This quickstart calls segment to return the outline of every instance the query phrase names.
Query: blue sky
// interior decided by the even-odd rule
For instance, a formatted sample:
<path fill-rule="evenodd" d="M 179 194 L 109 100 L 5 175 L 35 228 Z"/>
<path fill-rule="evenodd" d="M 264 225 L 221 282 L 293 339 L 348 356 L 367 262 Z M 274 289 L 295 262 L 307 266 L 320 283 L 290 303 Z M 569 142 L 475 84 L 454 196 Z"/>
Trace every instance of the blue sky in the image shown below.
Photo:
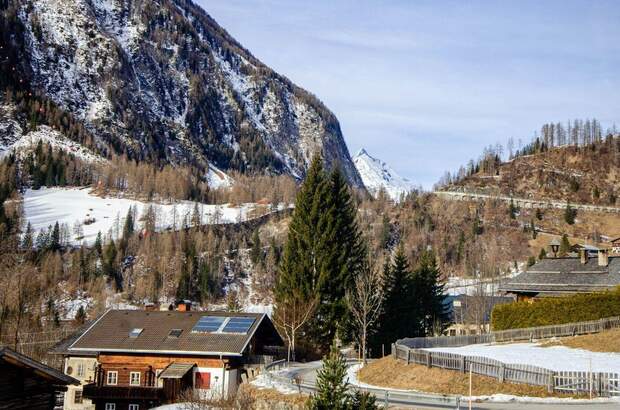
<path fill-rule="evenodd" d="M 490 144 L 503 143 L 511 136 L 527 141 L 544 122 L 596 116 L 605 126 L 620 122 L 620 1 L 406 1 L 324 0 L 302 1 L 266 0 L 195 0 L 234 37 L 266 64 L 318 96 L 338 117 L 351 154 L 364 147 L 373 155 L 386 161 L 400 174 L 428 188 L 447 170 L 455 170 Z"/>

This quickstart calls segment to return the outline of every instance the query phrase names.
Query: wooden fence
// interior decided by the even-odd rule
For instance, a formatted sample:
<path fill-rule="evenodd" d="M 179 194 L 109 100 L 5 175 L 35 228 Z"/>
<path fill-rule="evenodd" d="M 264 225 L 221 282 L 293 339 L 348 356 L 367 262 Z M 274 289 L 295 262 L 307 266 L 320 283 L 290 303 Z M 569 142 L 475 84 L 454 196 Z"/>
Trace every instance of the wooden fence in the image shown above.
<path fill-rule="evenodd" d="M 400 339 L 395 343 L 412 348 L 457 347 L 468 345 L 475 344 L 521 341 L 527 340 L 529 341 L 556 337 L 562 337 L 596 333 L 613 328 L 620 328 L 620 316 L 591 321 L 571 323 L 559 325 L 555 325 L 497 331 L 478 335 L 427 337 L 409 338 Z"/>
<path fill-rule="evenodd" d="M 492 377 L 501 382 L 510 382 L 547 387 L 548 391 L 594 395 L 602 397 L 620 395 L 620 374 L 599 372 L 554 371 L 538 366 L 504 363 L 494 359 L 477 356 L 469 356 L 453 353 L 429 351 L 423 348 L 442 347 L 455 347 L 473 344 L 540 339 L 551 337 L 566 336 L 600 332 L 605 329 L 620 327 L 620 318 L 616 317 L 593 321 L 562 325 L 510 330 L 480 335 L 445 337 L 401 339 L 392 345 L 392 354 L 396 359 L 404 361 L 408 364 L 413 363 L 463 372 L 467 372 L 471 369 L 472 373 Z"/>

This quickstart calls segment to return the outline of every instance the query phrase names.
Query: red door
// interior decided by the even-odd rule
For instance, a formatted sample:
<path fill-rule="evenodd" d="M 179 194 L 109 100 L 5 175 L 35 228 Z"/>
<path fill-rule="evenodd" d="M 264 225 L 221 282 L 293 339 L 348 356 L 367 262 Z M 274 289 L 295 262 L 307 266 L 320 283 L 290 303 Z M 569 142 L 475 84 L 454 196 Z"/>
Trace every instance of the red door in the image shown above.
<path fill-rule="evenodd" d="M 195 385 L 194 387 L 198 389 L 210 389 L 210 373 L 206 372 L 196 372 L 195 375 Z"/>

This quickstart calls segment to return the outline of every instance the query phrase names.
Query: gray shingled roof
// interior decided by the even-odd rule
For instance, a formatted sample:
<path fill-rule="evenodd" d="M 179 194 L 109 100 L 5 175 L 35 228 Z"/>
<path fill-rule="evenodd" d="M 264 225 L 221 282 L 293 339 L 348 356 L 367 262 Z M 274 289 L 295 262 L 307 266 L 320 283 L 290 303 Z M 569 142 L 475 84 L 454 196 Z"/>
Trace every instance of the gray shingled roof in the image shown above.
<path fill-rule="evenodd" d="M 586 264 L 582 264 L 579 258 L 550 258 L 541 260 L 529 268 L 523 273 L 502 283 L 499 288 L 500 291 L 509 292 L 587 292 L 607 290 L 620 285 L 620 257 L 609 257 L 609 262 L 607 266 L 599 266 L 597 257 L 590 257 Z"/>
<path fill-rule="evenodd" d="M 37 361 L 6 347 L 0 347 L 0 360 L 11 364 L 15 366 L 28 369 L 51 381 L 52 383 L 60 385 L 80 385 L 79 381 L 57 370 Z"/>
<path fill-rule="evenodd" d="M 208 312 L 192 311 L 188 312 L 170 311 L 110 310 L 104 314 L 67 349 L 67 353 L 80 353 L 85 351 L 110 352 L 177 354 L 240 356 L 259 327 L 264 328 L 280 346 L 282 341 L 266 314 L 246 313 Z M 236 316 L 255 318 L 254 322 L 246 334 L 192 332 L 192 328 L 201 317 L 206 315 L 227 317 Z M 180 337 L 169 337 L 171 329 L 182 329 Z M 128 333 L 137 328 L 144 329 L 137 337 L 130 337 Z"/>

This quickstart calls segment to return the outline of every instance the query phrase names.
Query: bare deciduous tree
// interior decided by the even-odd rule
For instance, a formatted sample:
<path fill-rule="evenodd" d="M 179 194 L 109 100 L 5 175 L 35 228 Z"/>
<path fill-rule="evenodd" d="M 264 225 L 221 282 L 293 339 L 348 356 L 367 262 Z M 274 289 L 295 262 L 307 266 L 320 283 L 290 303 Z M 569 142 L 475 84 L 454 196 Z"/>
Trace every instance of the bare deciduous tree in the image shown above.
<path fill-rule="evenodd" d="M 356 278 L 353 289 L 348 291 L 346 297 L 348 306 L 353 318 L 355 332 L 362 351 L 362 360 L 364 366 L 366 364 L 367 356 L 367 340 L 371 327 L 378 318 L 381 309 L 383 298 L 381 276 L 378 271 L 367 265 Z"/>
<path fill-rule="evenodd" d="M 287 340 L 288 349 L 287 356 L 288 361 L 295 360 L 295 349 L 297 333 L 312 316 L 318 304 L 318 298 L 314 297 L 308 297 L 296 292 L 294 296 L 290 296 L 286 299 L 277 303 L 274 307 L 274 313 L 272 319 L 275 325 L 283 331 Z"/>

